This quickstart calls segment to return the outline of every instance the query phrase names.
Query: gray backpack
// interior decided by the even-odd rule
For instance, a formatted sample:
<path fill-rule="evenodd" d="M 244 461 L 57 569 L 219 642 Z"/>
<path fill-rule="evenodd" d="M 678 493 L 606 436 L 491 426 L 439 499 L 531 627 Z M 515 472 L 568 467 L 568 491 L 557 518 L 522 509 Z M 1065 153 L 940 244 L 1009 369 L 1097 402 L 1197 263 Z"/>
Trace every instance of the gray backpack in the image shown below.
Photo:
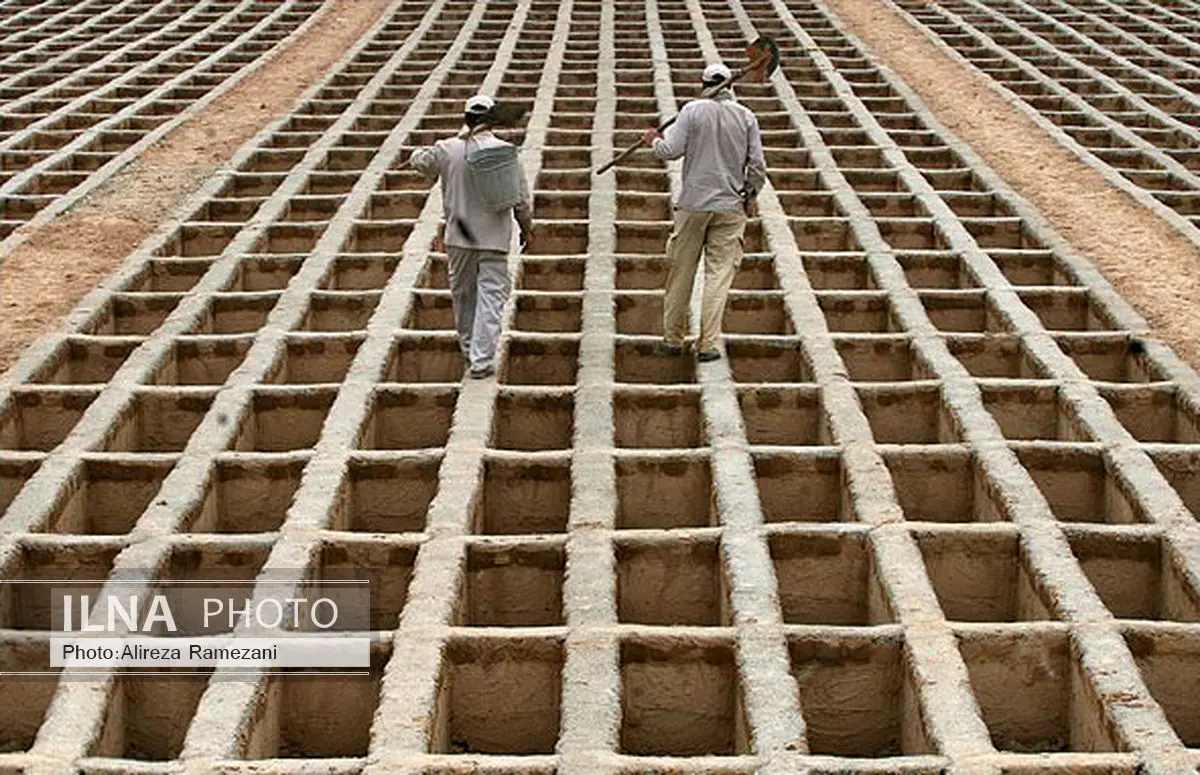
<path fill-rule="evenodd" d="M 480 148 L 472 152 L 468 152 L 467 161 L 470 178 L 486 210 L 490 212 L 500 212 L 510 209 L 520 201 L 521 191 L 521 170 L 517 149 L 513 144 L 493 147 Z"/>

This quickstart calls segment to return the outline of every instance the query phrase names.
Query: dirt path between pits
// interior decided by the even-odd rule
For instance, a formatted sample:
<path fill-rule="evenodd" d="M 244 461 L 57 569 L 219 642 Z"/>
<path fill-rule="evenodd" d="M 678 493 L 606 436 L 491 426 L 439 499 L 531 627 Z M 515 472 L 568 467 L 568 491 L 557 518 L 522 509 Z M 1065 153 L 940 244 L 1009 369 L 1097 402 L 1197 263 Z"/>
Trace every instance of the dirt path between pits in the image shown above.
<path fill-rule="evenodd" d="M 822 0 L 842 21 L 847 31 L 860 37 L 881 64 L 887 65 L 915 90 L 941 121 L 974 149 L 1007 183 L 1039 209 L 1046 219 L 1081 255 L 1094 262 L 1117 291 L 1139 311 L 1152 327 L 1154 335 L 1171 345 L 1182 359 L 1200 368 L 1200 251 L 1156 214 L 1110 184 L 1102 175 L 1060 146 L 1024 114 L 1006 102 L 991 79 L 952 60 L 894 10 L 874 0 Z"/>
<path fill-rule="evenodd" d="M 276 56 L 151 148 L 138 160 L 112 178 L 82 204 L 35 232 L 0 264 L 0 373 L 6 370 L 32 341 L 56 328 L 60 319 L 173 213 L 254 134 L 289 111 L 301 93 L 339 61 L 354 42 L 377 22 L 390 0 L 333 0 L 334 6 Z"/>

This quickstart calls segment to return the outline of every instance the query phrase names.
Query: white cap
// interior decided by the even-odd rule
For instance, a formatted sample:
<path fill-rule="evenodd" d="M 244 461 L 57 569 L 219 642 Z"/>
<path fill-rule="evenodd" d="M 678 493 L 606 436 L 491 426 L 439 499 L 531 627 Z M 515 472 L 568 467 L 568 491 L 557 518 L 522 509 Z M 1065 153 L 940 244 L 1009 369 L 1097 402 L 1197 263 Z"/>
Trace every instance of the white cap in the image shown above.
<path fill-rule="evenodd" d="M 729 68 L 721 63 L 710 64 L 704 69 L 702 78 L 705 83 L 720 81 L 728 81 L 732 78 L 732 74 Z"/>
<path fill-rule="evenodd" d="M 486 113 L 494 107 L 495 103 L 491 97 L 480 94 L 472 97 L 467 100 L 465 107 L 466 112 L 471 113 Z"/>

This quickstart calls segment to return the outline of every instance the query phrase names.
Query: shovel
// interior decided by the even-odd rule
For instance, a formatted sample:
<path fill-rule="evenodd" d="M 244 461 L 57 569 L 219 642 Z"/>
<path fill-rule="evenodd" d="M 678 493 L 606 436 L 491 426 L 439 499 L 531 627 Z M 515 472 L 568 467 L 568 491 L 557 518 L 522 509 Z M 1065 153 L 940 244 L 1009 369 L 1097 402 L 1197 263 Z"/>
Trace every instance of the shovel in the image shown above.
<path fill-rule="evenodd" d="M 778 67 L 780 59 L 778 44 L 772 39 L 767 37 L 760 37 L 746 49 L 749 62 L 745 68 L 734 72 L 729 79 L 703 90 L 700 97 L 708 98 L 736 82 L 744 80 L 756 83 L 763 83 Z M 635 144 L 626 149 L 612 160 L 597 170 L 597 174 L 604 173 L 644 146 L 644 141 L 640 138 Z M 676 122 L 677 117 L 673 117 L 660 124 L 657 129 L 660 134 Z"/>

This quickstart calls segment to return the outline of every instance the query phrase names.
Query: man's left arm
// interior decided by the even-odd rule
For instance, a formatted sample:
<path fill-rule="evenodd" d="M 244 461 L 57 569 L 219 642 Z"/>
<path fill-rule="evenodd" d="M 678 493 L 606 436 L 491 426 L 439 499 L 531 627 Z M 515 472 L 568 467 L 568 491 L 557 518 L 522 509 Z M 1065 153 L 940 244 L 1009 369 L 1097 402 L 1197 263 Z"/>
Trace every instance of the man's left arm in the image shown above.
<path fill-rule="evenodd" d="M 752 197 L 760 192 L 766 181 L 766 169 L 761 132 L 756 118 L 751 113 L 748 136 L 746 170 L 746 179 L 747 193 Z"/>

